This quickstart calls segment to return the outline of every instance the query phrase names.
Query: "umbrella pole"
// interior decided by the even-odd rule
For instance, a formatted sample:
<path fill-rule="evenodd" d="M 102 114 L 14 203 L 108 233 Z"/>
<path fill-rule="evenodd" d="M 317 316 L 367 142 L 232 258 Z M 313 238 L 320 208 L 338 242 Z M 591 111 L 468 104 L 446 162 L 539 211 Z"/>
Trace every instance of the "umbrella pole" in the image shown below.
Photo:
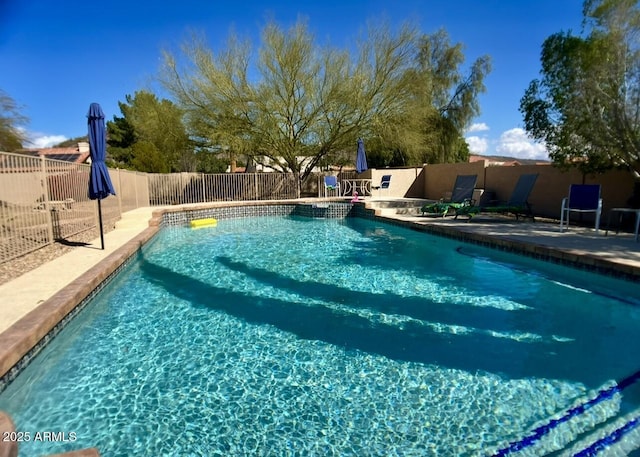
<path fill-rule="evenodd" d="M 99 224 L 100 237 L 101 243 L 101 249 L 104 250 L 104 243 L 103 224 L 102 220 L 101 203 L 101 199 L 97 199 L 98 204 L 98 208 Z"/>

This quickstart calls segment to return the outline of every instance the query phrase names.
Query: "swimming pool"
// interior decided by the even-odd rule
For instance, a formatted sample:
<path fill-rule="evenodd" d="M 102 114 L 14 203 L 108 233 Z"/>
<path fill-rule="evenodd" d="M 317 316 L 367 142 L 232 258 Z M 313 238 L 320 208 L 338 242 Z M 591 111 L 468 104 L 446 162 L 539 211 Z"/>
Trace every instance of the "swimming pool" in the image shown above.
<path fill-rule="evenodd" d="M 640 368 L 635 359 L 640 343 L 636 337 L 640 316 L 636 286 L 616 280 L 429 235 L 375 221 L 356 218 L 329 220 L 294 217 L 262 217 L 222 220 L 212 229 L 164 228 L 142 253 L 65 328 L 0 396 L 0 408 L 10 414 L 22 432 L 65 432 L 68 442 L 30 441 L 21 443 L 21 455 L 39 455 L 95 445 L 105 455 L 484 455 L 484 451 L 521 437 L 532 425 L 568 408 L 577 399 Z"/>

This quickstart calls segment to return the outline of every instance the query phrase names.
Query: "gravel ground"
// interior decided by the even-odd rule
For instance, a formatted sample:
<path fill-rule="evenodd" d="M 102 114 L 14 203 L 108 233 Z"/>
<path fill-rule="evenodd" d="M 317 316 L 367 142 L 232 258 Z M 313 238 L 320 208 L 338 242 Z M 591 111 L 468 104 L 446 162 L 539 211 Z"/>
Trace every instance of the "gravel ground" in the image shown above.
<path fill-rule="evenodd" d="M 8 282 L 56 258 L 95 240 L 99 235 L 96 230 L 89 230 L 44 247 L 25 255 L 0 264 L 0 285 Z M 111 230 L 105 225 L 105 233 Z"/>

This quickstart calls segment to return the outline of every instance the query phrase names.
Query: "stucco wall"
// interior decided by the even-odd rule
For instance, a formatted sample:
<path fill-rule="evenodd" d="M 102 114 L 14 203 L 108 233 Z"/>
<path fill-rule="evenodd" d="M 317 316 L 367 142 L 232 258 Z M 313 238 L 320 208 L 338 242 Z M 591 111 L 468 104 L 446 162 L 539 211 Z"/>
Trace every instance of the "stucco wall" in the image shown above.
<path fill-rule="evenodd" d="M 358 175 L 359 178 L 366 179 L 371 179 L 372 186 L 379 186 L 383 175 L 391 175 L 392 177 L 388 191 L 384 191 L 380 195 L 387 197 L 410 198 L 422 198 L 424 175 L 424 168 L 386 168 L 384 169 L 370 169 Z M 373 196 L 379 196 L 378 191 L 373 190 Z"/>
<path fill-rule="evenodd" d="M 477 187 L 493 193 L 493 198 L 502 201 L 508 200 L 520 175 L 537 173 L 538 177 L 529 199 L 535 214 L 542 217 L 559 218 L 562 199 L 567 196 L 570 184 L 598 184 L 602 185 L 603 211 L 603 221 L 607 220 L 609 209 L 616 207 L 628 207 L 627 201 L 633 192 L 634 179 L 631 173 L 624 171 L 612 171 L 601 175 L 589 176 L 584 179 L 581 173 L 576 170 L 564 172 L 550 165 L 490 166 L 486 166 L 484 161 L 470 163 L 428 165 L 424 167 L 424 198 L 440 199 L 446 192 L 450 192 L 457 175 L 462 174 L 478 174 Z"/>
<path fill-rule="evenodd" d="M 477 161 L 479 162 L 429 165 L 424 167 L 424 198 L 436 200 L 450 196 L 455 182 L 458 175 L 477 175 L 476 188 L 482 189 L 485 188 L 484 161 Z"/>

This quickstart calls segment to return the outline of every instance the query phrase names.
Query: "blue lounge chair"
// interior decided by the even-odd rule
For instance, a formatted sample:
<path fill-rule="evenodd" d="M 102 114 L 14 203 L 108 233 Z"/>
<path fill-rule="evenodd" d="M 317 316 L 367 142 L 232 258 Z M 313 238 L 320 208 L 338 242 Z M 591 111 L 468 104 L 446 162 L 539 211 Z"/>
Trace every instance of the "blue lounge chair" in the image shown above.
<path fill-rule="evenodd" d="M 473 193 L 477 180 L 477 175 L 458 175 L 455 181 L 451 197 L 449 201 L 445 201 L 442 198 L 439 202 L 426 204 L 421 209 L 422 214 L 433 214 L 445 217 L 449 212 L 452 209 L 456 210 L 465 207 L 474 205 L 473 198 Z"/>
<path fill-rule="evenodd" d="M 336 176 L 330 175 L 324 177 L 324 194 L 326 198 L 330 192 L 335 191 L 337 196 L 341 195 L 340 194 L 340 184 L 338 181 Z"/>
<path fill-rule="evenodd" d="M 560 231 L 568 230 L 570 214 L 572 212 L 576 212 L 581 214 L 586 213 L 595 213 L 595 231 L 598 232 L 599 228 L 602 209 L 601 185 L 582 185 L 572 184 L 569 189 L 569 196 L 562 199 L 560 226 Z"/>
<path fill-rule="evenodd" d="M 469 220 L 474 216 L 480 213 L 490 213 L 513 214 L 517 221 L 521 217 L 534 219 L 532 209 L 528 199 L 537 179 L 538 174 L 522 174 L 519 178 L 514 188 L 508 201 L 504 203 L 481 207 L 477 206 L 468 206 L 456 209 L 456 218 L 461 215 L 468 216 Z"/>

